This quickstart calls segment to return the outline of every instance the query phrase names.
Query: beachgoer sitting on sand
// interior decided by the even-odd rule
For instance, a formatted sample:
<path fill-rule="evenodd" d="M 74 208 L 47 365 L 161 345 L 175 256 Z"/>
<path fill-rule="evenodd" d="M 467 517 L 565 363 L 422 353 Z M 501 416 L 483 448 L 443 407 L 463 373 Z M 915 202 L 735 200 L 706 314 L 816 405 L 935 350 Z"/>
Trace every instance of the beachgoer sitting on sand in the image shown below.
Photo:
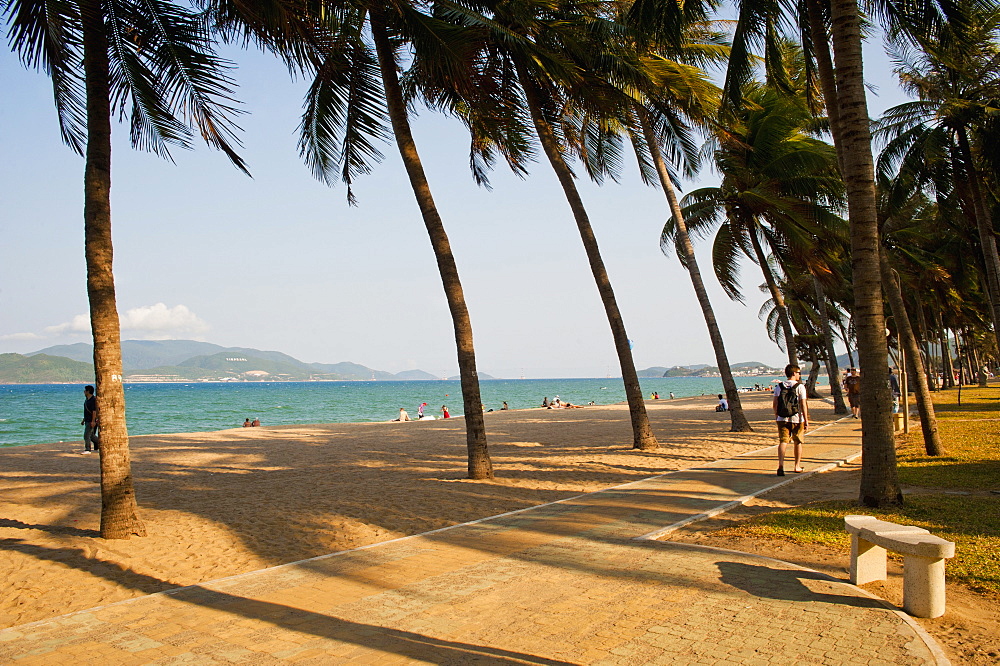
<path fill-rule="evenodd" d="M 541 407 L 546 408 L 550 408 L 549 402 L 547 397 L 544 397 L 542 402 Z"/>
<path fill-rule="evenodd" d="M 243 424 L 243 427 L 251 427 L 252 424 L 250 419 L 248 418 L 246 418 Z"/>
<path fill-rule="evenodd" d="M 716 407 L 716 412 L 723 412 L 728 411 L 728 401 L 723 394 L 718 394 L 719 403 Z"/>
<path fill-rule="evenodd" d="M 394 421 L 412 421 L 405 409 L 401 407 L 399 410 L 399 417 Z"/>
<path fill-rule="evenodd" d="M 255 417 L 251 424 L 252 427 L 257 427 L 261 425 L 259 418 Z"/>
<path fill-rule="evenodd" d="M 501 408 L 501 411 L 505 411 L 509 410 L 509 408 L 506 402 L 507 401 L 503 401 Z"/>

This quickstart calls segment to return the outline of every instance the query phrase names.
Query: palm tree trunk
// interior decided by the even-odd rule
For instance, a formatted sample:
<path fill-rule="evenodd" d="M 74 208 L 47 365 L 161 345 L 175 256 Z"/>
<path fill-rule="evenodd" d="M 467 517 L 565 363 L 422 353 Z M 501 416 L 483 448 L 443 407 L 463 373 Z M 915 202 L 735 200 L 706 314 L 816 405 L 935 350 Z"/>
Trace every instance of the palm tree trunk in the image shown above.
<path fill-rule="evenodd" d="M 100 442 L 101 494 L 101 537 L 107 539 L 129 539 L 132 535 L 146 536 L 146 529 L 138 514 L 131 468 L 122 373 L 120 330 L 114 283 L 110 193 L 111 183 L 111 137 L 110 72 L 107 39 L 100 0 L 82 0 L 81 5 L 88 134 L 86 151 L 84 216 L 87 283 L 94 351 Z"/>
<path fill-rule="evenodd" d="M 766 284 L 777 309 L 779 321 L 784 333 L 786 349 L 789 364 L 798 365 L 796 349 L 795 336 L 791 326 L 790 319 L 783 295 L 777 285 L 775 281 L 765 254 L 755 231 L 751 228 L 749 234 L 756 258 L 761 268 Z"/>
<path fill-rule="evenodd" d="M 973 157 L 965 127 L 958 128 L 957 134 L 960 153 L 965 164 L 968 183 L 971 188 L 976 220 L 985 267 L 985 280 L 990 303 L 993 327 L 998 349 L 1000 349 L 1000 256 L 998 252 L 996 236 L 993 230 L 992 219 L 981 188 L 981 179 L 973 161 Z"/>
<path fill-rule="evenodd" d="M 942 388 L 954 388 L 955 384 L 954 373 L 954 368 L 948 330 L 944 325 L 942 316 L 940 310 L 935 310 L 937 325 L 939 330 L 941 350 L 942 373 L 943 377 Z"/>
<path fill-rule="evenodd" d="M 621 368 L 626 395 L 628 400 L 633 431 L 633 449 L 650 450 L 658 448 L 658 444 L 649 424 L 641 388 L 636 371 L 625 326 L 587 213 L 575 184 L 573 176 L 564 160 L 553 132 L 542 114 L 538 93 L 521 63 L 517 63 L 517 72 L 536 131 L 544 151 L 558 178 L 573 214 L 608 318 Z"/>
<path fill-rule="evenodd" d="M 674 187 L 654 133 L 644 110 L 639 109 L 639 118 L 644 136 L 658 174 L 659 179 L 677 228 L 678 247 L 684 260 L 683 264 L 688 272 L 706 323 L 729 406 L 732 432 L 748 432 L 752 429 L 743 411 L 738 390 L 732 373 L 721 332 L 705 287 Z"/>
<path fill-rule="evenodd" d="M 915 308 L 917 316 L 918 340 L 924 361 L 924 368 L 929 390 L 933 392 L 937 390 L 934 378 L 935 369 L 932 354 L 932 345 L 928 335 L 927 326 L 923 305 L 920 301 L 916 301 Z"/>
<path fill-rule="evenodd" d="M 860 14 L 856 0 L 831 0 L 834 54 L 837 80 L 837 100 L 842 136 L 839 148 L 848 198 L 854 292 L 855 296 L 854 319 L 857 335 L 859 361 L 863 369 L 861 391 L 863 463 L 859 499 L 864 506 L 879 507 L 901 504 L 903 497 L 898 482 L 891 410 L 891 394 L 883 373 L 888 361 L 879 262 L 879 239 L 875 185 L 868 111 L 864 85 Z"/>
<path fill-rule="evenodd" d="M 838 327 L 845 344 L 849 367 L 852 368 L 857 367 L 855 361 L 854 355 L 851 350 L 851 341 L 849 327 L 845 328 L 842 324 L 838 323 Z"/>
<path fill-rule="evenodd" d="M 896 324 L 900 339 L 899 344 L 905 351 L 908 364 L 912 370 L 909 374 L 913 379 L 926 453 L 931 456 L 943 455 L 944 451 L 939 435 L 936 417 L 918 344 L 911 325 L 897 278 L 890 267 L 884 251 L 880 258 L 880 268 L 886 293 Z"/>
<path fill-rule="evenodd" d="M 372 11 L 370 22 L 386 95 L 387 105 L 396 142 L 433 248 L 453 322 L 464 407 L 468 456 L 468 474 L 470 479 L 492 479 L 494 475 L 488 449 L 479 381 L 477 371 L 472 327 L 458 271 L 446 232 L 432 195 L 411 131 L 397 73 L 395 56 L 381 12 Z"/>
<path fill-rule="evenodd" d="M 819 375 L 820 365 L 818 356 L 814 347 L 811 344 L 808 351 L 809 353 L 811 365 L 806 384 L 807 395 L 809 399 L 822 399 L 816 389 Z"/>
<path fill-rule="evenodd" d="M 829 48 L 829 40 L 820 0 L 806 0 L 809 28 L 813 44 L 813 52 L 817 66 L 817 72 L 824 98 L 833 141 L 836 147 L 840 141 L 841 131 L 839 108 L 837 102 L 837 93 L 836 76 Z M 844 170 L 839 150 L 838 149 L 838 163 L 842 174 Z"/>
<path fill-rule="evenodd" d="M 822 327 L 827 358 L 826 362 L 830 386 L 831 395 L 834 401 L 835 408 L 834 413 L 838 415 L 848 413 L 848 409 L 844 400 L 839 368 L 835 353 L 833 333 L 829 318 L 825 292 L 817 277 L 813 274 L 812 278 Z"/>

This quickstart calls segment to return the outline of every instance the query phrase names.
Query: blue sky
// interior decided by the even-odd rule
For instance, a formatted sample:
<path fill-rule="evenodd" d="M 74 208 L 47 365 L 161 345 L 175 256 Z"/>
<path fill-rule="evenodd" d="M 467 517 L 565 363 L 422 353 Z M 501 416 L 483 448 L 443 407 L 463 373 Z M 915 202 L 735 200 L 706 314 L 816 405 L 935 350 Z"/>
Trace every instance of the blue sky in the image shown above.
<path fill-rule="evenodd" d="M 305 83 L 290 81 L 284 66 L 262 54 L 230 52 L 246 116 L 240 120 L 252 179 L 233 168 L 222 154 L 198 145 L 194 151 L 174 150 L 175 164 L 129 148 L 126 125 L 115 125 L 112 198 L 116 285 L 124 338 L 191 338 L 227 345 L 279 350 L 309 362 L 351 361 L 391 372 L 417 368 L 444 376 L 458 373 L 451 324 L 431 248 L 394 145 L 383 146 L 386 159 L 356 185 L 359 207 L 348 207 L 343 187 L 329 188 L 314 180 L 296 153 L 296 133 Z M 493 176 L 493 192 L 476 187 L 467 168 L 467 140 L 459 123 L 424 111 L 413 121 L 416 140 L 457 259 L 472 317 L 480 371 L 502 377 L 602 376 L 619 372 L 608 325 L 569 209 L 548 164 L 539 161 L 524 182 L 500 167 Z M 0 75 L 7 93 L 0 104 L 2 205 L 0 216 L 0 352 L 31 352 L 51 345 L 88 340 L 82 213 L 82 160 L 60 142 L 49 82 L 42 74 L 25 70 L 9 50 L 0 55 Z M 620 184 L 579 182 L 630 334 L 637 368 L 715 362 L 705 326 L 688 278 L 675 258 L 661 255 L 657 242 L 667 211 L 661 191 L 643 186 L 630 166 Z M 728 301 L 711 275 L 704 243 L 699 252 L 732 362 L 755 360 L 780 365 L 784 355 L 768 338 L 756 312 L 766 296 L 755 288 L 762 282 L 757 266 L 743 267 L 747 306 Z M 892 81 L 889 63 L 877 43 L 868 48 L 867 75 L 879 93 L 868 101 L 873 114 L 904 99 Z"/>

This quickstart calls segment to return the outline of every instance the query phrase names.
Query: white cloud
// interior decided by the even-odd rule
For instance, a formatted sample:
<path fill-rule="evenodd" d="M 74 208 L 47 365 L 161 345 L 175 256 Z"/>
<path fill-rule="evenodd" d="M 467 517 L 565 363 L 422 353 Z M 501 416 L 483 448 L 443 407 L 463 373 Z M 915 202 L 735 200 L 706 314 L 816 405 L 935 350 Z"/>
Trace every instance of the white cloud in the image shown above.
<path fill-rule="evenodd" d="M 89 333 L 91 329 L 89 315 L 84 314 L 77 315 L 69 322 L 47 327 L 43 329 L 44 337 L 50 337 L 72 333 Z"/>
<path fill-rule="evenodd" d="M 44 339 L 40 335 L 30 332 L 25 332 L 23 333 L 17 333 L 0 335 L 0 340 L 7 341 L 26 341 Z"/>
<path fill-rule="evenodd" d="M 120 321 L 123 337 L 138 337 L 146 339 L 170 339 L 182 336 L 196 338 L 201 334 L 209 330 L 210 326 L 184 305 L 166 306 L 163 302 L 152 305 L 133 308 L 120 315 Z M 8 334 L 0 336 L 0 340 L 23 341 L 49 339 L 62 336 L 72 336 L 77 337 L 81 334 L 89 334 L 91 330 L 89 314 L 80 314 L 75 316 L 68 322 L 46 327 L 39 333 L 29 332 Z"/>
<path fill-rule="evenodd" d="M 188 335 L 198 335 L 209 330 L 209 325 L 184 305 L 177 305 L 171 308 L 162 303 L 130 309 L 121 316 L 121 330 L 135 332 L 148 339 L 169 339 L 181 334 Z"/>

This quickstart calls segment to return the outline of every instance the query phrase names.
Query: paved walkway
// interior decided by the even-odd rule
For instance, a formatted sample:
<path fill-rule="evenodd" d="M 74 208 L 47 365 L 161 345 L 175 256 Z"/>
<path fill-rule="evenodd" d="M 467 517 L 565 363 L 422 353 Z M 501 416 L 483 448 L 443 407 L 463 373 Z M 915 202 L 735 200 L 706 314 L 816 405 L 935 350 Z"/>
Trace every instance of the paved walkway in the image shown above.
<path fill-rule="evenodd" d="M 479 664 L 937 664 L 937 648 L 911 621 L 856 588 L 789 564 L 744 554 L 656 541 L 664 529 L 793 479 L 776 477 L 774 448 L 691 469 L 468 524 L 140 598 L 0 631 L 0 664 L 180 664 L 184 663 L 303 664 L 396 664 L 400 663 Z M 847 420 L 819 429 L 807 439 L 806 473 L 859 455 L 859 422 Z"/>

